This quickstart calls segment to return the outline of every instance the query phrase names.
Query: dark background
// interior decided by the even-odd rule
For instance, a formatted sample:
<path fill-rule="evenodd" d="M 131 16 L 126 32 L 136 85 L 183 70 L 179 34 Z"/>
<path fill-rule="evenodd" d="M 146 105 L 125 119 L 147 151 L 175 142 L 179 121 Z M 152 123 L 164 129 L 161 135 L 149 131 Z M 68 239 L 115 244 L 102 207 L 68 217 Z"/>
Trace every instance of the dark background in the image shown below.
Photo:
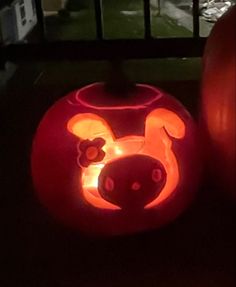
<path fill-rule="evenodd" d="M 30 173 L 30 153 L 32 140 L 37 126 L 43 114 L 56 100 L 75 88 L 96 80 L 104 80 L 108 68 L 106 63 L 81 63 L 76 65 L 72 63 L 46 65 L 34 63 L 20 65 L 13 77 L 1 91 L 0 121 L 1 141 L 1 185 L 0 194 L 1 198 L 0 273 L 0 286 L 53 286 L 62 287 L 89 286 L 114 287 L 118 286 L 199 287 L 227 287 L 236 286 L 235 269 L 235 205 L 224 190 L 219 187 L 217 178 L 210 178 L 206 170 L 195 201 L 187 211 L 174 222 L 161 229 L 131 236 L 108 238 L 88 238 L 83 235 L 62 226 L 53 220 L 44 208 L 40 206 L 33 189 Z M 189 79 L 168 79 L 158 74 L 156 82 L 150 80 L 150 84 L 155 84 L 166 90 L 182 101 L 196 118 L 199 99 L 199 75 Z M 145 76 L 135 74 L 143 64 L 133 63 L 129 68 L 131 79 L 146 81 Z M 169 65 L 169 75 L 173 74 L 171 70 L 175 65 Z M 155 73 L 155 69 L 148 74 Z M 168 75 L 168 69 L 164 72 Z"/>

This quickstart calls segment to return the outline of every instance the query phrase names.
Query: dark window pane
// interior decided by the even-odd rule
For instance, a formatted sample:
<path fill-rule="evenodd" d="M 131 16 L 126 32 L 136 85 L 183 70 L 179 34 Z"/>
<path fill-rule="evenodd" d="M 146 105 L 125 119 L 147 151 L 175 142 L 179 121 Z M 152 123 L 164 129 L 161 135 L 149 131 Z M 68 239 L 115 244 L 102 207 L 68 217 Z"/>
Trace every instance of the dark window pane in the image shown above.
<path fill-rule="evenodd" d="M 26 15 L 24 6 L 21 6 L 20 9 L 21 18 L 24 19 L 25 19 Z"/>
<path fill-rule="evenodd" d="M 36 9 L 35 0 L 30 0 L 32 1 L 33 13 L 36 14 Z"/>
<path fill-rule="evenodd" d="M 27 22 L 25 18 L 23 21 L 22 19 L 22 25 L 24 26 L 26 23 Z"/>

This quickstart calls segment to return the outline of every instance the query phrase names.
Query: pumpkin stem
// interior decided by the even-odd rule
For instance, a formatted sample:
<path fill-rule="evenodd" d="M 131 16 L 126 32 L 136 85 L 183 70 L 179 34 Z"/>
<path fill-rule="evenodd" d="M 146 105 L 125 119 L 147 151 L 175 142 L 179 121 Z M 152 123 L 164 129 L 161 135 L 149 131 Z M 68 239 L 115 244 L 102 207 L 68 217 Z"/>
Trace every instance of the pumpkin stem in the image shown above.
<path fill-rule="evenodd" d="M 127 76 L 124 72 L 122 62 L 121 60 L 115 59 L 117 60 L 112 60 L 110 63 L 110 67 L 106 83 L 105 84 L 105 88 L 106 92 L 110 93 L 119 97 L 126 97 L 130 96 L 135 89 L 135 85 Z"/>

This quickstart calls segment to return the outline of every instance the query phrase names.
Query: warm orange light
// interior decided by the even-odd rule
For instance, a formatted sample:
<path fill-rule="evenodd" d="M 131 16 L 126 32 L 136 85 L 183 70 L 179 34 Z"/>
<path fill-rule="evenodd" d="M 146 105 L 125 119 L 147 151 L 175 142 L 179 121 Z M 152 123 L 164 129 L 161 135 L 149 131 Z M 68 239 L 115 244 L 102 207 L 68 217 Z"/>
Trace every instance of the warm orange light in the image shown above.
<path fill-rule="evenodd" d="M 171 148 L 172 142 L 169 136 L 180 139 L 184 137 L 185 133 L 185 124 L 177 115 L 170 111 L 162 108 L 163 109 L 157 109 L 151 112 L 148 116 L 146 120 L 145 139 L 146 141 L 147 153 L 157 159 L 163 164 L 167 174 L 167 180 L 165 185 L 162 191 L 158 197 L 152 202 L 145 207 L 150 208 L 155 206 L 166 199 L 175 189 L 179 181 L 179 170 L 177 161 L 175 156 Z"/>
<path fill-rule="evenodd" d="M 68 122 L 67 129 L 72 133 L 78 137 L 82 139 L 93 139 L 99 137 L 106 139 L 106 141 L 113 141 L 112 134 L 113 136 L 113 134 L 108 124 L 100 117 L 94 114 L 87 113 L 85 114 L 79 114 L 75 116 Z"/>
<path fill-rule="evenodd" d="M 75 135 L 81 140 L 94 139 L 99 137 L 103 138 L 106 142 L 102 149 L 106 153 L 102 161 L 93 163 L 86 167 L 82 167 L 82 185 L 84 198 L 92 205 L 98 208 L 115 209 L 121 208 L 104 200 L 100 195 L 98 191 L 98 177 L 104 165 L 113 160 L 135 154 L 148 155 L 160 161 L 163 165 L 167 174 L 167 181 L 160 195 L 152 202 L 148 204 L 145 208 L 151 208 L 168 198 L 175 189 L 179 181 L 179 170 L 177 161 L 175 155 L 172 150 L 172 142 L 171 137 L 179 139 L 184 137 L 185 133 L 185 123 L 174 113 L 164 108 L 160 108 L 153 111 L 147 116 L 145 126 L 145 136 L 140 136 L 132 135 L 116 139 L 110 127 L 105 120 L 95 114 L 85 113 L 74 116 L 68 123 L 67 127 L 70 132 Z M 96 148 L 90 147 L 86 152 L 89 159 L 96 157 Z M 139 186 L 137 181 L 133 185 L 133 190 L 138 190 Z"/>

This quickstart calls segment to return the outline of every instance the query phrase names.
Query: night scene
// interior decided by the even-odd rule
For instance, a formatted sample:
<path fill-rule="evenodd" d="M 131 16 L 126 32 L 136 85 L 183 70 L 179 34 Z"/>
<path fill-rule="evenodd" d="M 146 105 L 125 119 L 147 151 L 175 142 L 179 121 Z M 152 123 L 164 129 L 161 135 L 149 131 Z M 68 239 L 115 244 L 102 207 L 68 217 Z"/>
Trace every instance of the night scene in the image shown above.
<path fill-rule="evenodd" d="M 236 148 L 236 0 L 0 0 L 0 123 L 1 127 L 0 146 L 1 151 L 0 164 L 1 187 L 0 192 L 1 231 L 0 247 L 0 287 L 44 287 L 48 286 L 67 287 L 155 287 L 236 287 L 235 268 Z"/>

